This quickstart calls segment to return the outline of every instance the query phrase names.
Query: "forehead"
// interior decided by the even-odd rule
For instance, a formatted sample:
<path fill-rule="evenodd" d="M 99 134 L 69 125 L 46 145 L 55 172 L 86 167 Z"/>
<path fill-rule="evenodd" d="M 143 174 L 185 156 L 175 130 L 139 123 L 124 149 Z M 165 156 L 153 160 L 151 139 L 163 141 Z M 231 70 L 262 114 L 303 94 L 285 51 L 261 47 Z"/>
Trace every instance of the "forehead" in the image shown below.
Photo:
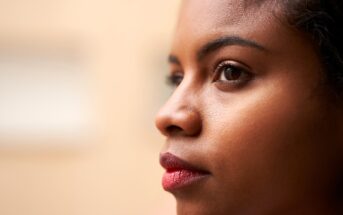
<path fill-rule="evenodd" d="M 198 0 L 183 0 L 180 13 L 178 27 L 187 26 L 187 24 L 197 25 L 198 28 L 205 27 L 212 26 L 212 28 L 234 24 L 240 22 L 243 18 L 244 20 L 251 19 L 255 19 L 258 11 L 264 10 L 264 14 L 271 12 L 272 8 L 272 1 L 262 0 Z"/>
<path fill-rule="evenodd" d="M 184 50 L 188 48 L 192 49 L 212 39 L 227 35 L 239 36 L 258 41 L 263 40 L 268 41 L 270 36 L 265 35 L 270 28 L 274 28 L 273 31 L 277 28 L 280 23 L 275 22 L 274 9 L 275 8 L 272 0 L 187 0 L 183 0 L 180 11 L 174 40 L 173 49 L 180 47 Z"/>

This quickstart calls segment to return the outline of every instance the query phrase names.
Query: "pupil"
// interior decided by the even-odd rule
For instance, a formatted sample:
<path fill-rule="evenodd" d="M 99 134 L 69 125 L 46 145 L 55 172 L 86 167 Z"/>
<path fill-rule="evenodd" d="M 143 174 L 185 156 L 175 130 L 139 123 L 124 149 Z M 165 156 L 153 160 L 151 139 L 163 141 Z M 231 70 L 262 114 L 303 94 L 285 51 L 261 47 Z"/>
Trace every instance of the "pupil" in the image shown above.
<path fill-rule="evenodd" d="M 228 80 L 236 80 L 240 78 L 241 74 L 242 73 L 238 70 L 231 67 L 229 67 L 225 69 L 224 74 L 225 78 Z"/>

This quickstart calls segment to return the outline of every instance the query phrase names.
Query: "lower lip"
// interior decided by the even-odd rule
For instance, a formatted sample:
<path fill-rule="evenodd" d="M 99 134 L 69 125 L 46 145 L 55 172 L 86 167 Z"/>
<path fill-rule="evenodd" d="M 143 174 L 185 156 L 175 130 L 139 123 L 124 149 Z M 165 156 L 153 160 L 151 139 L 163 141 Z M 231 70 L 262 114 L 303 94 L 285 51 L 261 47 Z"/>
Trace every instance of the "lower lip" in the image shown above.
<path fill-rule="evenodd" d="M 201 180 L 208 176 L 208 174 L 194 171 L 187 170 L 181 169 L 183 170 L 170 171 L 172 172 L 167 171 L 163 176 L 162 181 L 162 185 L 165 190 L 170 191 L 186 187 L 196 183 Z"/>

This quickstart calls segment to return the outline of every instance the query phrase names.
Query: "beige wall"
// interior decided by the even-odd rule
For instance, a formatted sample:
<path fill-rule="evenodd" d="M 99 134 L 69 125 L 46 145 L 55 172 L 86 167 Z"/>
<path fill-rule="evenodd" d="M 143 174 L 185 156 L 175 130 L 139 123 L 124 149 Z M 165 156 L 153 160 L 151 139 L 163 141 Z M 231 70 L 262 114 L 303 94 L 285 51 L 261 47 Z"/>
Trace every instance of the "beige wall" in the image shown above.
<path fill-rule="evenodd" d="M 107 215 L 174 214 L 173 198 L 162 191 L 160 184 L 162 171 L 158 163 L 158 154 L 164 140 L 153 127 L 153 115 L 169 93 L 164 86 L 163 76 L 167 72 L 164 62 L 175 21 L 178 1 L 143 0 L 129 0 L 125 1 L 113 0 L 9 0 L 0 2 L 0 44 L 8 50 L 13 47 L 30 52 L 36 49 L 47 52 L 56 49 L 62 52 L 71 52 L 81 58 L 85 73 L 90 79 L 90 94 L 93 100 L 96 118 L 91 139 L 86 141 L 76 140 L 80 144 L 68 148 L 68 141 L 61 145 L 58 140 L 49 140 L 55 144 L 42 141 L 35 145 L 35 139 L 28 140 L 10 147 L 11 141 L 0 143 L 0 215 Z M 17 134 L 20 138 L 26 140 L 25 136 Z"/>

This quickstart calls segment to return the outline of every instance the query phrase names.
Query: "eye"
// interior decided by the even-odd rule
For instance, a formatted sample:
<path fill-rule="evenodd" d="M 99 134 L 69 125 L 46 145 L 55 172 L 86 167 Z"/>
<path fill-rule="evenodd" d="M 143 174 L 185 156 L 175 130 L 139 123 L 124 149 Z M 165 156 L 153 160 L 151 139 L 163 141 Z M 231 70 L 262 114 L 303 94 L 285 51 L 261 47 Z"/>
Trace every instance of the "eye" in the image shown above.
<path fill-rule="evenodd" d="M 252 75 L 245 66 L 238 65 L 238 63 L 234 62 L 224 62 L 219 64 L 215 70 L 215 80 L 213 81 L 223 84 L 237 85 L 241 86 L 243 84 L 248 82 L 252 77 Z"/>
<path fill-rule="evenodd" d="M 183 74 L 178 72 L 179 73 L 173 73 L 167 76 L 166 81 L 167 79 L 167 83 L 169 86 L 176 87 L 182 82 L 183 78 Z"/>

